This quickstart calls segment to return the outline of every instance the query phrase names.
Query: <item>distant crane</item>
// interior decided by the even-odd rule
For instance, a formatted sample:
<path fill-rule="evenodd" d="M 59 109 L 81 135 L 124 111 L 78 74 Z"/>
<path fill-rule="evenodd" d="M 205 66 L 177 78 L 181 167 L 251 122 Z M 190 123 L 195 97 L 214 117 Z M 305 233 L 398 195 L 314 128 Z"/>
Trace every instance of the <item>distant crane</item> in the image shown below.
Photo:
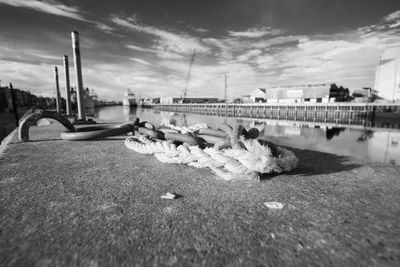
<path fill-rule="evenodd" d="M 187 93 L 188 87 L 191 77 L 192 66 L 194 61 L 195 53 L 195 49 L 193 49 L 192 52 L 191 58 L 190 60 L 189 67 L 186 79 L 186 83 L 185 87 L 182 91 L 181 98 L 181 103 L 184 103 Z"/>

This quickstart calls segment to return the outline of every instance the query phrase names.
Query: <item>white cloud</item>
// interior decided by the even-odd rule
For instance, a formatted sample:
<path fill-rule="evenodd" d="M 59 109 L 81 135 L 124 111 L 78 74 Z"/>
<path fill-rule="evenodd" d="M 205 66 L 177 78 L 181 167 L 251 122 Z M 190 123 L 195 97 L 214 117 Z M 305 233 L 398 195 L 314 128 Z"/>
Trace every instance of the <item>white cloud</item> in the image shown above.
<path fill-rule="evenodd" d="M 239 62 L 248 61 L 252 58 L 254 58 L 262 54 L 262 50 L 258 49 L 253 49 L 255 50 L 251 50 L 246 53 L 241 55 L 237 57 L 237 59 Z"/>
<path fill-rule="evenodd" d="M 160 54 L 166 58 L 171 57 L 178 57 L 173 54 L 181 55 L 190 53 L 194 48 L 198 52 L 203 53 L 207 53 L 210 49 L 200 42 L 201 40 L 186 33 L 176 33 L 165 30 L 152 26 L 142 25 L 137 23 L 137 18 L 134 20 L 127 18 L 123 18 L 116 15 L 111 15 L 111 21 L 116 24 L 131 30 L 144 33 L 156 37 L 155 41 L 156 43 L 153 48 L 164 52 Z"/>
<path fill-rule="evenodd" d="M 102 31 L 110 34 L 114 34 L 115 29 L 114 28 L 110 26 L 100 22 L 92 21 L 92 23 L 94 23 L 96 27 L 97 28 Z"/>
<path fill-rule="evenodd" d="M 254 38 L 257 38 L 262 37 L 266 35 L 272 35 L 270 36 L 278 35 L 283 33 L 283 31 L 278 29 L 273 29 L 270 27 L 264 27 L 260 28 L 251 28 L 245 31 L 228 31 L 229 35 L 232 37 Z"/>
<path fill-rule="evenodd" d="M 0 4 L 4 4 L 16 7 L 20 7 L 32 9 L 38 11 L 55 15 L 60 16 L 68 17 L 76 20 L 87 21 L 80 13 L 78 7 L 72 7 L 59 3 L 55 1 L 50 1 L 28 0 L 0 0 Z"/>
<path fill-rule="evenodd" d="M 291 43 L 296 44 L 302 41 L 307 40 L 308 36 L 302 35 L 289 35 L 285 36 L 281 36 L 263 40 L 257 40 L 259 41 L 249 43 L 249 47 L 256 48 L 268 48 L 274 46 L 279 46 L 286 45 Z"/>
<path fill-rule="evenodd" d="M 322 83 L 336 82 L 347 87 L 354 87 L 371 86 L 374 76 L 374 69 L 379 58 L 381 51 L 377 46 L 376 42 L 369 39 L 365 40 L 358 38 L 356 30 L 351 34 L 321 35 L 302 40 L 296 47 L 285 49 L 271 56 L 267 56 L 266 60 L 261 56 L 258 60 L 259 67 L 266 69 L 281 69 L 279 77 L 278 85 L 288 84 L 309 83 Z M 354 77 L 364 77 L 356 81 Z"/>
<path fill-rule="evenodd" d="M 204 34 L 209 32 L 210 31 L 204 28 L 198 27 L 189 26 L 188 28 L 196 32 Z"/>
<path fill-rule="evenodd" d="M 224 82 L 224 73 L 228 73 L 228 98 L 230 99 L 238 97 L 252 90 L 261 84 L 265 84 L 265 76 L 261 75 L 254 68 L 247 64 L 236 62 L 228 65 L 218 64 L 213 64 L 201 65 L 193 64 L 191 79 L 188 85 L 188 97 L 195 97 L 206 96 L 223 98 L 225 85 Z M 188 68 L 188 63 L 169 60 L 160 63 L 162 67 L 176 71 L 179 75 L 173 78 L 177 86 L 169 89 L 172 96 L 179 96 L 180 90 L 186 86 L 185 79 Z"/>
<path fill-rule="evenodd" d="M 35 53 L 34 55 L 40 58 L 54 60 L 59 60 L 61 63 L 62 57 L 58 56 L 51 55 L 45 54 L 43 54 Z"/>
<path fill-rule="evenodd" d="M 214 56 L 217 56 L 225 60 L 231 60 L 234 58 L 232 54 L 232 48 L 231 44 L 228 43 L 226 39 L 209 38 L 203 39 L 203 42 L 215 48 L 213 49 L 218 51 L 219 52 L 214 52 Z"/>
<path fill-rule="evenodd" d="M 398 29 L 400 32 L 400 10 L 395 12 L 394 12 L 386 16 L 383 20 L 385 22 L 386 22 L 389 29 Z"/>
<path fill-rule="evenodd" d="M 152 53 L 156 55 L 161 59 L 182 59 L 184 56 L 180 54 L 178 54 L 162 47 L 159 47 L 156 49 L 145 48 L 133 45 L 126 45 L 127 48 L 141 52 L 143 52 Z"/>
<path fill-rule="evenodd" d="M 130 58 L 130 60 L 131 60 L 144 65 L 151 65 L 151 63 L 147 61 L 137 58 Z"/>
<path fill-rule="evenodd" d="M 245 61 L 251 58 L 254 60 L 258 60 L 258 56 L 251 53 L 256 53 L 261 54 L 261 52 L 268 53 L 268 55 L 263 55 L 269 58 L 271 53 L 276 53 L 273 51 L 268 51 L 274 48 L 280 49 L 280 47 L 284 45 L 289 47 L 297 45 L 301 40 L 306 40 L 308 36 L 300 35 L 289 35 L 287 36 L 282 36 L 270 38 L 252 39 L 242 39 L 234 37 L 226 37 L 218 39 L 214 38 L 209 38 L 203 39 L 203 41 L 214 48 L 216 54 L 220 60 L 221 63 L 229 64 L 233 63 L 237 60 L 241 61 Z"/>
<path fill-rule="evenodd" d="M 156 53 L 157 51 L 153 49 L 150 49 L 141 47 L 134 45 L 126 45 L 127 48 L 142 52 L 147 52 Z"/>
<path fill-rule="evenodd" d="M 390 22 L 396 21 L 400 20 L 400 10 L 397 11 L 392 13 L 388 15 L 383 18 L 383 21 Z"/>
<path fill-rule="evenodd" d="M 29 90 L 38 95 L 53 97 L 55 96 L 55 89 L 53 72 L 54 68 L 53 66 L 42 64 L 33 64 L 22 62 L 15 62 L 0 60 L 0 71 L 2 74 L 1 81 L 2 85 L 12 83 L 14 88 L 18 88 L 26 90 Z M 43 74 L 48 73 L 48 76 Z"/>
<path fill-rule="evenodd" d="M 94 24 L 96 28 L 107 33 L 113 34 L 114 28 L 101 22 L 88 19 L 84 17 L 81 11 L 78 7 L 65 5 L 54 0 L 0 0 L 0 4 L 9 5 L 15 7 L 26 8 L 53 15 L 65 17 L 76 20 Z"/>
<path fill-rule="evenodd" d="M 53 63 L 62 62 L 62 56 L 58 56 L 51 52 L 45 51 L 39 49 L 25 48 L 20 50 L 16 49 L 12 49 L 4 47 L 0 47 L 0 54 L 0 59 L 5 61 L 12 62 L 18 62 L 37 65 Z M 1 52 L 4 49 L 4 53 Z"/>
<path fill-rule="evenodd" d="M 355 89 L 365 86 L 372 86 L 374 77 L 374 70 L 380 55 L 386 45 L 400 42 L 395 32 L 384 27 L 371 27 L 367 36 L 361 28 L 335 34 L 301 35 L 285 35 L 276 37 L 264 36 L 257 38 L 250 38 L 258 34 L 251 35 L 241 34 L 227 36 L 220 38 L 206 38 L 202 40 L 213 52 L 214 60 L 210 60 L 214 64 L 202 65 L 194 64 L 188 95 L 203 94 L 201 95 L 217 94 L 221 97 L 224 91 L 216 91 L 215 88 L 223 88 L 223 78 L 217 73 L 230 72 L 228 80 L 231 97 L 249 93 L 253 88 L 303 83 L 325 83 L 336 82 L 341 85 Z M 180 87 L 184 86 L 184 79 L 189 64 L 185 61 L 178 61 L 164 60 L 159 64 L 180 74 L 175 82 L 179 81 Z"/>
<path fill-rule="evenodd" d="M 197 96 L 224 97 L 224 72 L 228 72 L 228 97 L 232 98 L 251 93 L 254 88 L 305 83 L 335 82 L 351 89 L 373 85 L 374 71 L 380 55 L 387 45 L 400 45 L 399 33 L 400 29 L 399 20 L 400 12 L 393 12 L 376 24 L 335 34 L 301 35 L 287 35 L 269 28 L 254 28 L 241 32 L 230 31 L 218 38 L 198 38 L 185 32 L 173 31 L 142 24 L 137 16 L 125 17 L 113 15 L 111 27 L 105 24 L 95 24 L 103 30 L 116 33 L 128 28 L 127 36 L 133 31 L 144 35 L 143 43 L 149 42 L 147 46 L 131 43 L 115 44 L 115 47 L 130 48 L 129 53 L 126 48 L 107 56 L 114 57 L 115 62 L 111 64 L 97 56 L 87 60 L 83 70 L 85 86 L 95 90 L 101 96 L 120 100 L 127 88 L 133 88 L 135 93 L 151 97 L 168 96 L 178 96 L 186 84 L 185 80 L 188 69 L 190 54 L 193 48 L 197 50 L 188 91 L 188 97 Z M 36 63 L 1 61 L 0 66 L 3 81 L 14 81 L 16 86 L 24 83 L 34 92 L 52 92 L 53 85 L 52 68 L 51 63 L 58 58 L 55 53 L 39 50 L 31 52 L 25 49 L 16 60 L 21 62 L 24 58 Z M 82 19 L 81 12 L 76 8 L 68 10 Z M 9 50 L 0 47 L 1 55 L 8 56 Z M 185 28 L 193 32 L 194 28 Z M 26 57 L 30 53 L 36 56 Z M 74 72 L 71 67 L 71 79 Z M 22 1 L 14 1 L 21 5 Z"/>
<path fill-rule="evenodd" d="M 395 12 L 394 12 L 384 17 L 379 23 L 362 27 L 359 28 L 358 31 L 363 37 L 380 36 L 379 38 L 385 38 L 388 36 L 396 35 L 400 34 L 400 10 Z"/>
<path fill-rule="evenodd" d="M 231 65 L 241 62 L 244 66 L 240 67 L 246 71 L 241 73 L 239 69 L 233 69 L 235 76 L 242 77 L 234 82 L 237 86 L 244 86 L 240 81 L 249 81 L 248 77 L 260 82 L 257 87 L 266 87 L 270 85 L 277 85 L 322 82 L 336 82 L 347 87 L 359 88 L 363 86 L 372 86 L 374 77 L 374 71 L 380 55 L 387 46 L 400 46 L 399 34 L 400 30 L 400 12 L 395 12 L 382 19 L 381 23 L 339 33 L 333 34 L 322 34 L 306 36 L 302 35 L 286 35 L 275 37 L 263 36 L 261 31 L 250 30 L 245 32 L 231 33 L 228 37 L 218 38 L 210 38 L 203 40 L 209 45 L 217 48 L 217 55 L 220 65 L 226 64 Z M 257 75 L 251 67 L 255 67 L 261 75 Z M 258 37 L 253 39 L 250 37 Z"/>

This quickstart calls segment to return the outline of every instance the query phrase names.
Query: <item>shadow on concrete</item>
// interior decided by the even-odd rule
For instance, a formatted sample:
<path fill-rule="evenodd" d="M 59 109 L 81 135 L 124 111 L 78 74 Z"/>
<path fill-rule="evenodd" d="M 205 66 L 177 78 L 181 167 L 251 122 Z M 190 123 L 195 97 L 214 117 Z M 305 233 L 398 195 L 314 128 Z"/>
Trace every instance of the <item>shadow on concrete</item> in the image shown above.
<path fill-rule="evenodd" d="M 124 137 L 107 137 L 99 139 L 87 140 L 83 140 L 86 141 L 103 141 L 101 142 L 106 141 L 125 141 L 125 140 L 128 136 Z M 121 146 L 124 147 L 124 144 L 122 143 L 121 142 Z M 72 141 L 75 142 L 80 142 L 78 141 Z"/>
<path fill-rule="evenodd" d="M 361 167 L 363 165 L 353 162 L 354 161 L 351 157 L 316 151 L 310 150 L 305 150 L 293 148 L 287 148 L 296 154 L 300 162 L 298 167 L 294 170 L 285 174 L 288 175 L 306 176 L 315 175 L 330 174 L 339 172 L 348 171 Z M 278 174 L 265 174 L 260 177 L 261 180 L 270 180 L 280 175 Z"/>
<path fill-rule="evenodd" d="M 124 141 L 128 136 L 124 137 L 107 137 L 96 139 L 89 140 L 71 141 L 68 142 L 91 142 L 102 141 L 100 142 L 107 141 Z M 67 141 L 69 140 L 64 140 L 60 138 L 48 138 L 44 139 L 35 139 L 27 141 L 29 142 L 45 142 L 50 141 L 48 142 L 55 141 Z M 123 147 L 123 144 L 122 145 Z"/>
<path fill-rule="evenodd" d="M 59 138 L 47 138 L 45 139 L 35 139 L 27 141 L 27 143 L 45 142 L 49 142 L 60 141 L 63 139 Z"/>

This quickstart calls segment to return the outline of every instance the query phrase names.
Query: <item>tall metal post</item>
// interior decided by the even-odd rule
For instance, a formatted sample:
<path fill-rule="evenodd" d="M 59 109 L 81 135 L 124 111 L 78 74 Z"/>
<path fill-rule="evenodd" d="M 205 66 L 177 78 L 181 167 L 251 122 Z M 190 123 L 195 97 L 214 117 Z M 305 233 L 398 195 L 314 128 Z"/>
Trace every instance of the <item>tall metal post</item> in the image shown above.
<path fill-rule="evenodd" d="M 393 94 L 392 98 L 393 104 L 397 99 L 396 94 L 399 87 L 398 67 L 399 63 L 399 59 L 396 59 L 395 64 L 394 82 Z"/>
<path fill-rule="evenodd" d="M 225 103 L 227 103 L 227 74 L 225 71 L 224 75 L 225 77 L 225 88 L 224 93 Z"/>
<path fill-rule="evenodd" d="M 10 85 L 10 92 L 13 109 L 13 110 L 15 117 L 16 125 L 18 128 L 19 124 L 19 117 L 17 108 L 16 99 L 15 93 L 11 82 Z"/>
<path fill-rule="evenodd" d="M 228 114 L 228 110 L 227 95 L 227 74 L 226 72 L 224 73 L 225 79 L 225 88 L 224 92 L 225 102 L 225 116 L 229 115 Z"/>
<path fill-rule="evenodd" d="M 85 115 L 85 111 L 83 95 L 83 82 L 82 78 L 81 61 L 80 51 L 79 40 L 79 34 L 77 31 L 73 31 L 72 33 L 71 31 L 72 42 L 74 61 L 75 72 L 76 76 L 77 94 L 78 119 L 80 120 L 84 120 L 86 119 Z"/>
<path fill-rule="evenodd" d="M 65 77 L 66 87 L 66 115 L 69 116 L 71 115 L 71 98 L 70 87 L 69 68 L 68 56 L 66 55 L 65 54 L 63 58 L 64 68 Z"/>
<path fill-rule="evenodd" d="M 55 75 L 56 91 L 56 107 L 57 113 L 61 113 L 61 100 L 59 86 L 58 69 L 56 65 L 55 67 Z"/>

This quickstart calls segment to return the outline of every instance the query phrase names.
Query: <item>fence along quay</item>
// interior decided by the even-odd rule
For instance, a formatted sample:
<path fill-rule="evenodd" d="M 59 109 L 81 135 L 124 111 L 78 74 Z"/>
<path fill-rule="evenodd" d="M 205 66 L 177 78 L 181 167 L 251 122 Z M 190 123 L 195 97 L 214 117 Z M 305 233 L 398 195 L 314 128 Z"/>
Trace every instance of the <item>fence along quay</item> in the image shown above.
<path fill-rule="evenodd" d="M 214 116 L 223 116 L 243 118 L 254 118 L 265 119 L 286 120 L 328 123 L 369 126 L 374 121 L 376 117 L 385 117 L 385 114 L 390 115 L 397 115 L 400 119 L 400 104 L 392 103 L 310 103 L 276 104 L 222 104 L 219 103 L 215 104 L 155 104 L 150 107 L 160 110 L 175 112 L 192 113 Z"/>

